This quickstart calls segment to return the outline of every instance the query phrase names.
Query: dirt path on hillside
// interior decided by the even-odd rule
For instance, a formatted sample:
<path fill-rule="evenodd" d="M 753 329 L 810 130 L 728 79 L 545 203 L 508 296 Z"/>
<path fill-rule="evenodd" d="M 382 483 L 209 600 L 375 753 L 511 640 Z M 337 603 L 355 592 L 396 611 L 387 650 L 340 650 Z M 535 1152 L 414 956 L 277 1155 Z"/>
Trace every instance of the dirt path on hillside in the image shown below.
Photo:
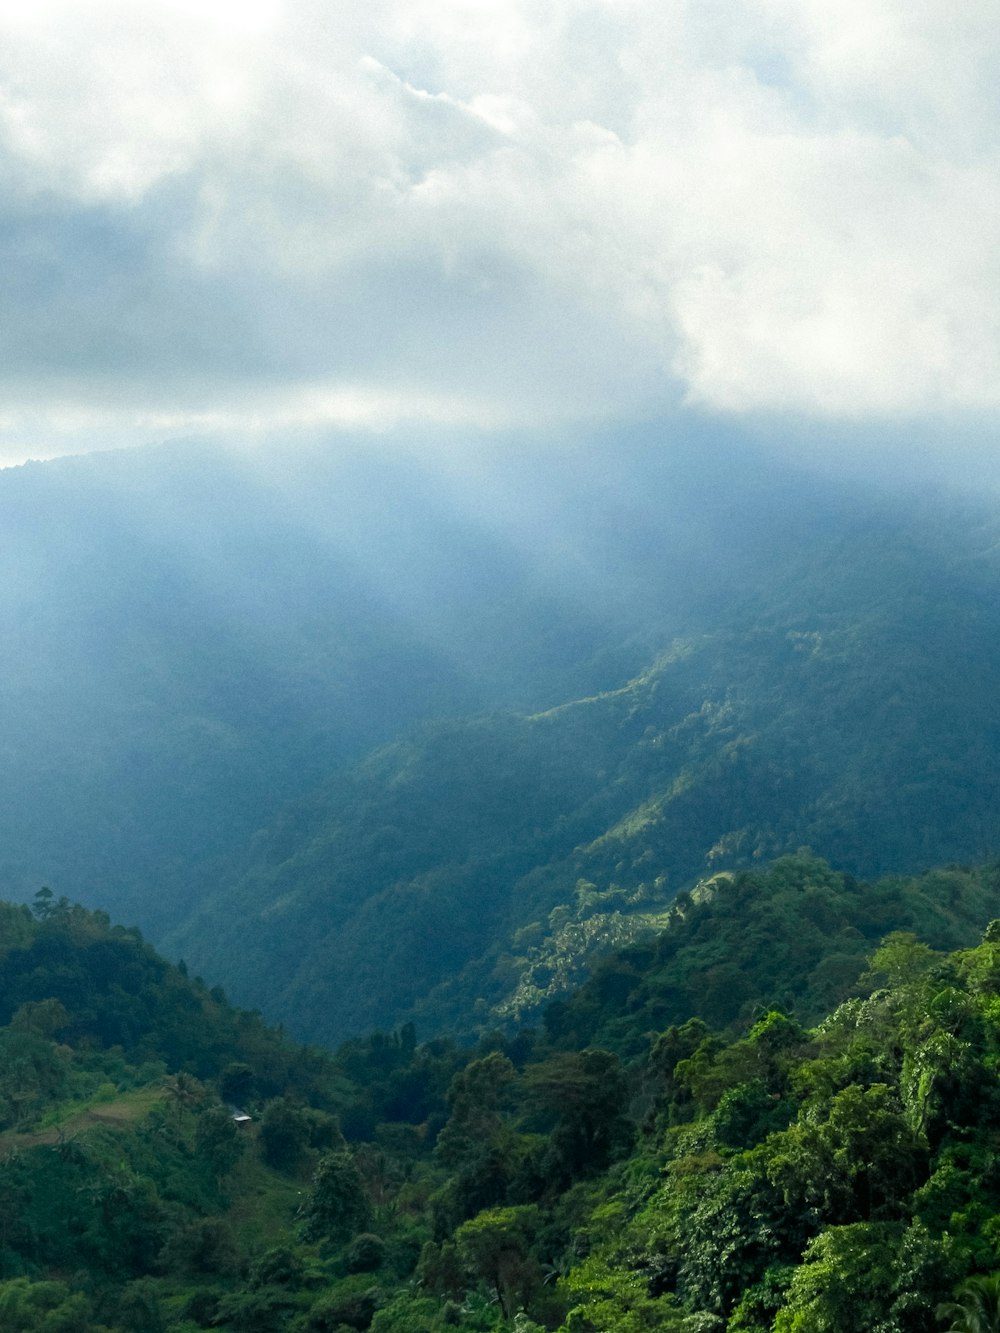
<path fill-rule="evenodd" d="M 118 1127 L 133 1123 L 148 1114 L 153 1105 L 162 1100 L 163 1094 L 160 1087 L 126 1095 L 117 1100 L 101 1103 L 70 1114 L 60 1123 L 35 1132 L 25 1133 L 12 1132 L 0 1134 L 0 1155 L 16 1150 L 55 1144 L 73 1138 L 89 1129 L 103 1126 Z"/>

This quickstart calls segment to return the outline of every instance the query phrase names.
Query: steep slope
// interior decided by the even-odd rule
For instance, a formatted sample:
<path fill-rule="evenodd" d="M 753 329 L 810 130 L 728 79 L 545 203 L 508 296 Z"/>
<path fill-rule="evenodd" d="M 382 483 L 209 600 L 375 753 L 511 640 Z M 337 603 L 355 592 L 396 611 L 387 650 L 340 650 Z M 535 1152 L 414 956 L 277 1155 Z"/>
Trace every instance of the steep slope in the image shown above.
<path fill-rule="evenodd" d="M 224 980 L 242 1000 L 264 1005 L 298 1033 L 325 1040 L 413 1015 L 447 1030 L 527 1015 L 575 978 L 593 954 L 657 924 L 675 892 L 714 870 L 750 864 L 805 844 L 853 873 L 866 876 L 983 855 L 997 845 L 1000 774 L 999 662 L 1000 582 L 994 528 L 940 513 L 900 524 L 887 515 L 815 534 L 777 578 L 747 589 L 720 629 L 689 635 L 624 687 L 532 715 L 498 715 L 436 725 L 378 753 L 289 811 L 247 853 L 243 871 L 212 895 L 170 943 Z"/>
<path fill-rule="evenodd" d="M 417 1040 L 411 1028 L 354 1039 L 333 1055 L 297 1048 L 157 956 L 135 933 L 42 892 L 34 910 L 0 902 L 0 1316 L 9 1333 L 322 1333 L 345 1328 L 361 1333 L 689 1332 L 762 1333 L 879 1328 L 888 1333 L 935 1333 L 937 1305 L 957 1296 L 996 1295 L 1000 1202 L 995 1128 L 1000 1105 L 1000 933 L 997 865 L 953 869 L 862 885 L 801 854 L 750 873 L 720 878 L 673 911 L 669 928 L 646 946 L 613 955 L 581 991 L 548 1009 L 544 1030 L 488 1035 L 477 1048 Z"/>
<path fill-rule="evenodd" d="M 824 524 L 839 501 L 792 475 L 776 486 L 753 451 L 692 440 L 671 443 L 639 434 L 540 448 L 521 441 L 320 440 L 226 452 L 192 444 L 35 464 L 0 472 L 0 869 L 10 890 L 29 896 L 42 882 L 160 932 L 177 923 L 219 873 L 215 868 L 281 807 L 366 751 L 406 733 L 419 721 L 499 708 L 536 709 L 612 687 L 636 671 L 676 632 L 715 616 L 741 578 L 775 568 L 801 533 Z M 785 510 L 798 516 L 787 533 L 773 519 Z"/>
<path fill-rule="evenodd" d="M 581 987 L 545 1008 L 544 1023 L 548 1038 L 562 1049 L 607 1048 L 629 1057 L 643 1053 L 650 1034 L 697 1016 L 717 1030 L 732 1034 L 751 1026 L 763 1009 L 776 1008 L 812 1024 L 854 992 L 869 955 L 891 932 L 913 932 L 935 949 L 953 949 L 973 942 L 1000 908 L 1000 869 L 997 865 L 940 867 L 916 877 L 894 876 L 866 882 L 837 872 L 814 856 L 796 853 L 757 869 L 717 875 L 674 904 L 666 928 L 642 942 L 607 955 Z"/>

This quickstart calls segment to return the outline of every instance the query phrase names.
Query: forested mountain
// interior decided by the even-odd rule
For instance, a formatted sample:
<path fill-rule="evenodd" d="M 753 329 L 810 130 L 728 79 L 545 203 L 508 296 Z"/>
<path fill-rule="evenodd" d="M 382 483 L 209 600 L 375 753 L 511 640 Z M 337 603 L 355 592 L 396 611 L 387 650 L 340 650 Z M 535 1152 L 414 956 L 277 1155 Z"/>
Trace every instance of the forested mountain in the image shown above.
<path fill-rule="evenodd" d="M 854 1333 L 922 1333 L 965 1328 L 966 1311 L 996 1312 L 1000 1298 L 1000 1184 L 995 1165 L 1000 988 L 1000 881 L 996 864 L 860 885 L 812 857 L 794 856 L 763 870 L 723 877 L 677 905 L 666 929 L 647 945 L 611 956 L 584 989 L 548 1009 L 541 1029 L 488 1034 L 473 1048 L 419 1039 L 412 1027 L 351 1040 L 332 1055 L 299 1048 L 155 955 L 137 934 L 43 891 L 29 908 L 0 903 L 0 1321 L 10 1333 L 473 1333 Z M 740 990 L 720 986 L 719 968 L 737 962 Z M 887 920 L 915 928 L 878 939 Z"/>
<path fill-rule="evenodd" d="M 742 867 L 806 845 L 860 877 L 987 855 L 997 844 L 1000 551 L 996 519 L 970 502 L 871 494 L 797 470 L 748 442 L 636 432 L 539 448 L 517 439 L 371 445 L 323 441 L 226 453 L 191 444 L 32 465 L 0 473 L 0 641 L 4 657 L 0 694 L 0 867 L 11 890 L 28 898 L 41 883 L 137 922 L 170 951 L 301 1036 L 324 1041 L 408 1020 L 457 1034 L 530 1017 L 577 980 L 595 956 L 661 925 L 675 894 L 715 871 Z"/>
<path fill-rule="evenodd" d="M 793 474 L 776 487 L 752 452 L 687 440 L 665 450 L 663 438 L 634 435 L 618 440 L 598 439 L 540 449 L 518 440 L 323 441 L 226 451 L 193 444 L 66 459 L 0 471 L 0 738 L 0 868 L 9 890 L 27 897 L 43 882 L 161 932 L 181 920 L 225 859 L 281 808 L 375 746 L 405 735 L 419 721 L 503 708 L 536 710 L 622 684 L 690 622 L 702 626 L 721 613 L 734 586 L 774 569 L 808 530 L 828 524 L 842 502 Z M 796 515 L 787 532 L 773 520 L 785 512 Z"/>
<path fill-rule="evenodd" d="M 1000 780 L 1000 659 L 1000 571 L 993 527 L 953 529 L 933 520 L 892 527 L 885 515 L 817 530 L 784 569 L 730 597 L 723 622 L 676 638 L 652 666 L 619 688 L 542 711 L 438 722 L 376 753 L 290 809 L 249 847 L 241 873 L 209 895 L 170 943 L 251 1003 L 264 1004 L 302 1035 L 321 1040 L 413 1017 L 452 1032 L 531 1012 L 575 978 L 592 953 L 659 922 L 675 893 L 715 870 L 751 864 L 807 844 L 845 869 L 866 876 L 984 855 L 997 845 Z"/>

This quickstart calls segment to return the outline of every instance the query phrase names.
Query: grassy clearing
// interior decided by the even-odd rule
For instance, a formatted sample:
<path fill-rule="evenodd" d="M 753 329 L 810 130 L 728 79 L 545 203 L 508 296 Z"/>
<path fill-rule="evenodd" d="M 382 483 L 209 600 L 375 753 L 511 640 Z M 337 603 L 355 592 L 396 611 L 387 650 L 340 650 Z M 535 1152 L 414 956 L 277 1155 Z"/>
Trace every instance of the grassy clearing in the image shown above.
<path fill-rule="evenodd" d="M 163 1084 L 159 1082 L 105 1100 L 100 1093 L 83 1103 L 71 1103 L 62 1108 L 57 1118 L 31 1132 L 11 1132 L 0 1134 L 0 1153 L 57 1143 L 99 1126 L 120 1126 L 136 1122 L 150 1113 L 155 1106 L 164 1104 Z"/>

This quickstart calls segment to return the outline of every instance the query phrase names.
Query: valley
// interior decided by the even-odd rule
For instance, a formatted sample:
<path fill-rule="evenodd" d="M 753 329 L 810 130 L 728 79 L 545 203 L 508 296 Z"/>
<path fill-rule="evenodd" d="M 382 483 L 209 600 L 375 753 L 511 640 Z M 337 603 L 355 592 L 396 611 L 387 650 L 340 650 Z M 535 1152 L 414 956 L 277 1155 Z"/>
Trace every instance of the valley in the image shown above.
<path fill-rule="evenodd" d="M 606 441 L 515 458 L 498 446 L 462 463 L 308 449 L 284 465 L 184 446 L 0 472 L 3 554 L 13 576 L 3 588 L 3 859 L 12 897 L 0 911 L 0 1319 L 14 1333 L 642 1333 L 933 1333 L 1000 1272 L 1000 1188 L 993 1169 L 998 1051 L 1000 535 L 990 507 L 966 498 L 868 491 L 702 440 L 672 449 L 632 439 L 608 472 Z"/>
<path fill-rule="evenodd" d="M 725 438 L 666 441 L 641 430 L 610 444 L 599 436 L 543 447 L 501 438 L 434 455 L 302 445 L 282 458 L 183 445 L 37 464 L 0 474 L 4 566 L 15 572 L 0 597 L 5 682 L 0 708 L 8 760 L 0 775 L 4 883 L 27 898 L 42 884 L 141 926 L 158 945 L 301 1037 L 327 1043 L 401 1021 L 466 1036 L 497 1022 L 531 1018 L 610 944 L 623 944 L 662 918 L 676 895 L 715 871 L 750 867 L 805 845 L 860 877 L 986 857 L 1000 844 L 997 698 L 1000 571 L 995 520 L 972 500 L 880 491 L 782 466 L 764 450 Z"/>

